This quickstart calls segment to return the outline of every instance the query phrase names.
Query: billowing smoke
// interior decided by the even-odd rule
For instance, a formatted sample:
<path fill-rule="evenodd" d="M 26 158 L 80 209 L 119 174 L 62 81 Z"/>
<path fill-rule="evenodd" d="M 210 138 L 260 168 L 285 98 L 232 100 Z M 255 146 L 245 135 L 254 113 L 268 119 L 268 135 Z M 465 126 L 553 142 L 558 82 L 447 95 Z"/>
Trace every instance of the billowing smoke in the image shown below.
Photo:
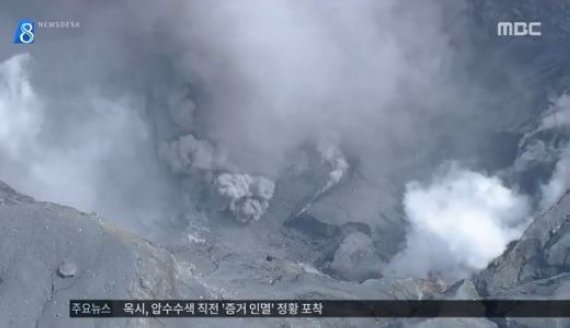
<path fill-rule="evenodd" d="M 215 192 L 225 200 L 224 208 L 228 208 L 233 213 L 237 220 L 244 223 L 259 220 L 269 205 L 269 201 L 273 196 L 275 186 L 273 181 L 263 177 L 255 177 L 245 174 L 234 174 L 225 173 L 218 175 L 215 179 L 214 184 Z"/>
<path fill-rule="evenodd" d="M 557 134 L 565 134 L 560 132 L 561 129 L 566 135 L 566 139 L 564 143 L 552 151 L 558 159 L 550 180 L 541 187 L 542 197 L 540 205 L 541 209 L 546 210 L 557 202 L 563 194 L 570 190 L 570 143 L 568 137 L 570 137 L 570 95 L 564 94 L 555 101 L 548 114 L 544 117 L 540 126 L 539 131 L 550 130 Z"/>
<path fill-rule="evenodd" d="M 319 153 L 323 162 L 330 166 L 330 171 L 328 175 L 328 179 L 325 185 L 319 190 L 318 194 L 322 194 L 331 188 L 335 185 L 339 183 L 342 178 L 346 173 L 349 167 L 347 160 L 340 150 L 333 144 L 329 143 L 320 143 L 318 149 Z"/>
<path fill-rule="evenodd" d="M 190 174 L 193 172 L 203 170 L 219 170 L 228 169 L 230 165 L 226 156 L 219 150 L 206 141 L 202 140 L 197 140 L 192 134 L 181 137 L 169 143 L 165 142 L 160 145 L 159 154 L 170 167 L 174 173 L 185 173 Z"/>
<path fill-rule="evenodd" d="M 570 126 L 570 95 L 564 94 L 557 98 L 543 119 L 540 125 L 539 130 L 557 129 L 568 129 Z"/>
<path fill-rule="evenodd" d="M 316 149 L 320 157 L 321 164 L 324 164 L 329 171 L 327 176 L 328 178 L 323 186 L 316 191 L 309 200 L 295 215 L 296 218 L 306 212 L 313 204 L 317 200 L 328 192 L 332 188 L 339 183 L 346 174 L 349 168 L 347 160 L 335 143 L 322 141 L 317 145 Z"/>
<path fill-rule="evenodd" d="M 542 192 L 542 197 L 540 207 L 542 210 L 546 210 L 558 202 L 563 195 L 570 190 L 570 148 L 566 148 L 561 155 L 561 157 L 557 163 L 555 169 L 549 182 L 543 185 L 541 190 Z"/>
<path fill-rule="evenodd" d="M 73 105 L 90 114 L 80 120 L 75 118 L 72 125 L 65 126 L 65 118 L 54 116 L 51 97 L 43 97 L 37 93 L 30 79 L 31 69 L 34 58 L 28 54 L 19 54 L 0 63 L 0 150 L 2 158 L 0 165 L 3 180 L 38 199 L 58 202 L 76 207 L 86 212 L 97 211 L 123 224 L 136 220 L 139 229 L 148 229 L 148 224 L 162 214 L 158 204 L 163 200 L 159 194 L 164 187 L 158 179 L 159 173 L 146 161 L 144 151 L 152 147 L 149 131 L 136 109 L 142 105 L 134 97 L 122 96 L 107 100 L 94 89 L 70 98 Z M 77 116 L 78 112 L 68 112 L 68 117 Z M 149 181 L 155 184 L 152 190 Z M 52 130 L 56 121 L 56 130 Z"/>
<path fill-rule="evenodd" d="M 434 273 L 452 281 L 466 276 L 485 267 L 491 260 L 502 253 L 509 242 L 519 237 L 528 223 L 530 207 L 527 198 L 518 194 L 504 185 L 499 178 L 465 169 L 453 164 L 428 184 L 412 182 L 407 185 L 404 200 L 404 209 L 410 224 L 410 230 L 407 237 L 406 248 L 393 261 L 386 272 L 424 277 Z"/>
<path fill-rule="evenodd" d="M 42 112 L 40 103 L 29 81 L 27 66 L 31 56 L 25 54 L 10 58 L 0 64 L 0 146 L 2 153 L 8 160 L 13 159 L 17 159 L 24 155 L 21 153 L 31 149 L 26 149 L 30 140 L 36 137 L 39 132 Z"/>
<path fill-rule="evenodd" d="M 0 26 L 13 31 L 20 13 L 35 14 L 38 19 L 67 19 L 81 21 L 80 30 L 39 31 L 35 45 L 0 49 L 3 80 L 0 103 L 0 135 L 1 149 L 0 178 L 36 197 L 72 205 L 86 211 L 93 210 L 136 227 L 149 216 L 162 220 L 173 212 L 193 213 L 193 209 L 213 207 L 246 222 L 260 220 L 275 200 L 293 155 L 301 149 L 321 158 L 327 176 L 307 188 L 309 196 L 286 208 L 305 210 L 353 177 L 357 180 L 345 202 L 338 202 L 342 209 L 320 219 L 342 224 L 347 221 L 379 222 L 394 206 L 395 187 L 440 163 L 432 157 L 457 158 L 475 148 L 480 141 L 496 129 L 502 113 L 491 106 L 480 106 L 479 100 L 494 98 L 472 82 L 464 47 L 464 3 L 413 1 L 294 1 L 288 0 L 186 1 L 168 5 L 150 0 L 134 1 L 127 0 L 90 3 L 59 1 L 34 4 L 2 3 Z M 278 212 L 279 220 L 296 214 Z M 296 195 L 298 190 L 287 190 L 284 195 Z M 28 51 L 27 57 L 12 57 Z"/>
<path fill-rule="evenodd" d="M 550 105 L 538 120 L 535 128 L 525 134 L 519 145 L 519 154 L 513 166 L 514 170 L 521 176 L 525 175 L 534 181 L 535 190 L 530 190 L 536 198 L 539 211 L 546 211 L 560 199 L 570 188 L 570 173 L 569 169 L 570 159 L 570 97 L 567 93 L 552 100 Z"/>

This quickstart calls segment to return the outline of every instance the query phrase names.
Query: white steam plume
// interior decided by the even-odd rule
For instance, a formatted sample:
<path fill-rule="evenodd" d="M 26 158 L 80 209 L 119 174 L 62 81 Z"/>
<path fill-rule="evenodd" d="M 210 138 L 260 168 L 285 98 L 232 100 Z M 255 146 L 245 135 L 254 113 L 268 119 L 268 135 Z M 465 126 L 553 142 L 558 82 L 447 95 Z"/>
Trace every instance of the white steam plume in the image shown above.
<path fill-rule="evenodd" d="M 431 273 L 441 274 L 446 279 L 455 279 L 462 278 L 475 271 L 483 268 L 495 257 L 501 254 L 509 242 L 519 237 L 528 223 L 528 217 L 530 209 L 527 198 L 509 189 L 496 177 L 488 176 L 452 165 L 443 175 L 437 177 L 428 185 L 412 182 L 407 185 L 404 200 L 404 209 L 410 224 L 406 247 L 391 263 L 387 272 L 425 277 Z"/>
<path fill-rule="evenodd" d="M 546 116 L 543 118 L 539 128 L 539 130 L 556 129 L 564 128 L 566 129 L 570 128 L 570 94 L 563 94 L 558 98 L 550 108 Z"/>
<path fill-rule="evenodd" d="M 146 125 L 138 114 L 137 108 L 142 106 L 136 98 L 126 95 L 108 99 L 95 90 L 85 90 L 79 95 L 68 97 L 68 101 L 60 103 L 62 107 L 78 109 L 65 116 L 56 115 L 54 108 L 46 105 L 55 100 L 37 93 L 31 80 L 28 68 L 34 60 L 29 54 L 20 54 L 0 63 L 0 172 L 1 178 L 19 190 L 42 200 L 52 201 L 76 207 L 84 211 L 96 211 L 131 227 L 141 229 L 158 215 L 157 210 L 162 199 L 158 194 L 164 187 L 157 178 L 157 173 L 144 158 L 153 147 Z M 89 112 L 89 116 L 75 120 L 74 116 L 84 111 Z M 148 181 L 153 181 L 154 189 L 148 189 Z M 66 117 L 71 118 L 72 124 L 65 125 Z"/>
<path fill-rule="evenodd" d="M 558 202 L 563 195 L 570 189 L 570 148 L 567 148 L 561 155 L 561 157 L 557 163 L 554 171 L 549 181 L 545 184 L 541 186 L 542 199 L 541 200 L 540 207 L 542 210 L 546 210 Z"/>
<path fill-rule="evenodd" d="M 541 186 L 542 198 L 540 204 L 541 210 L 546 210 L 557 202 L 561 198 L 563 194 L 570 190 L 570 142 L 567 138 L 565 146 L 557 153 L 558 159 L 554 171 L 549 181 Z M 551 107 L 549 112 L 543 119 L 540 126 L 539 131 L 546 130 L 554 130 L 555 133 L 565 132 L 568 139 L 570 131 L 570 95 L 564 94 L 557 99 Z"/>
<path fill-rule="evenodd" d="M 336 185 L 337 185 L 346 174 L 349 168 L 348 162 L 338 147 L 334 143 L 328 142 L 322 142 L 317 145 L 317 151 L 321 158 L 321 162 L 331 170 L 328 175 L 328 179 L 322 187 L 317 190 L 309 200 L 294 216 L 298 217 L 310 209 L 314 202 Z"/>
<path fill-rule="evenodd" d="M 34 139 L 39 132 L 42 112 L 41 104 L 29 81 L 29 74 L 27 67 L 30 58 L 29 54 L 20 54 L 0 63 L 0 148 L 4 157 L 15 159 L 23 155 L 20 153 L 30 146 L 30 141 Z"/>

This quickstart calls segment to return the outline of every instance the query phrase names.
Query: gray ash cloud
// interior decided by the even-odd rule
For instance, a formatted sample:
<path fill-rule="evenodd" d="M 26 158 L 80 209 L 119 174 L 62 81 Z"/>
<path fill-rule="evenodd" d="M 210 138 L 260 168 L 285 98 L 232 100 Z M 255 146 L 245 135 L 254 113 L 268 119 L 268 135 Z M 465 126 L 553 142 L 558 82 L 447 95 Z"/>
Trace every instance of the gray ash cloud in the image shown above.
<path fill-rule="evenodd" d="M 348 218 L 369 223 L 382 220 L 386 199 L 381 199 L 388 179 L 404 191 L 407 182 L 429 178 L 434 170 L 447 160 L 477 164 L 477 149 L 505 127 L 515 125 L 511 119 L 519 112 L 501 102 L 508 87 L 487 88 L 485 72 L 493 71 L 491 64 L 474 73 L 480 61 L 471 54 L 466 3 L 379 1 L 342 2 L 338 1 L 187 1 L 167 5 L 150 1 L 70 3 L 63 1 L 1 4 L 2 29 L 12 30 L 20 16 L 71 19 L 82 22 L 79 30 L 38 34 L 37 43 L 28 47 L 3 47 L 0 51 L 0 177 L 24 192 L 37 197 L 72 205 L 86 211 L 97 211 L 147 235 L 169 217 L 199 209 L 229 212 L 240 221 L 259 221 L 277 198 L 283 173 L 291 167 L 291 158 L 302 148 L 321 158 L 326 178 L 315 185 L 316 195 L 306 205 L 355 176 L 364 179 L 371 188 L 354 188 L 352 195 L 361 202 L 341 203 L 345 208 L 322 220 L 341 221 L 345 212 L 372 216 Z M 551 181 L 566 181 L 562 156 Z M 506 81 L 518 73 L 506 63 L 502 67 Z M 489 178 L 495 174 L 475 165 L 470 170 Z M 544 192 L 556 194 L 557 182 L 544 185 Z M 490 153 L 490 162 L 503 155 Z M 532 89 L 525 96 L 534 96 Z"/>

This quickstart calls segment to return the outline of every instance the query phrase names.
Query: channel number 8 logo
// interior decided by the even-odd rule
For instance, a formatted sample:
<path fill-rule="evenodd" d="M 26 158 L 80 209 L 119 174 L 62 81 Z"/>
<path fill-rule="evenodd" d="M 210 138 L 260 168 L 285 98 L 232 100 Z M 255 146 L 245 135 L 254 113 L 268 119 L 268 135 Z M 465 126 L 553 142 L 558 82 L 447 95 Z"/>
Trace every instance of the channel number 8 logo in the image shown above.
<path fill-rule="evenodd" d="M 21 44 L 30 44 L 34 42 L 35 35 L 34 34 L 34 22 L 31 20 L 21 20 L 18 24 L 18 25 L 14 39 L 14 43 Z"/>

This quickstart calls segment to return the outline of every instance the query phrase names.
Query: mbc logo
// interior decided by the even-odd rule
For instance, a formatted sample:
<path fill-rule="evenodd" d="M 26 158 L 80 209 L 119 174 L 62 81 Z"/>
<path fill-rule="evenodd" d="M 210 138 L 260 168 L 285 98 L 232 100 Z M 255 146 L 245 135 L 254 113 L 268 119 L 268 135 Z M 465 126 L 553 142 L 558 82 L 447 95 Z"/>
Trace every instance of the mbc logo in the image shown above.
<path fill-rule="evenodd" d="M 30 44 L 34 42 L 34 36 L 35 26 L 34 21 L 30 20 L 22 20 L 18 22 L 18 23 L 14 38 L 14 44 Z"/>
<path fill-rule="evenodd" d="M 541 36 L 542 34 L 539 29 L 541 26 L 541 22 L 498 22 L 497 27 L 497 36 L 526 36 L 528 35 L 533 36 Z"/>

